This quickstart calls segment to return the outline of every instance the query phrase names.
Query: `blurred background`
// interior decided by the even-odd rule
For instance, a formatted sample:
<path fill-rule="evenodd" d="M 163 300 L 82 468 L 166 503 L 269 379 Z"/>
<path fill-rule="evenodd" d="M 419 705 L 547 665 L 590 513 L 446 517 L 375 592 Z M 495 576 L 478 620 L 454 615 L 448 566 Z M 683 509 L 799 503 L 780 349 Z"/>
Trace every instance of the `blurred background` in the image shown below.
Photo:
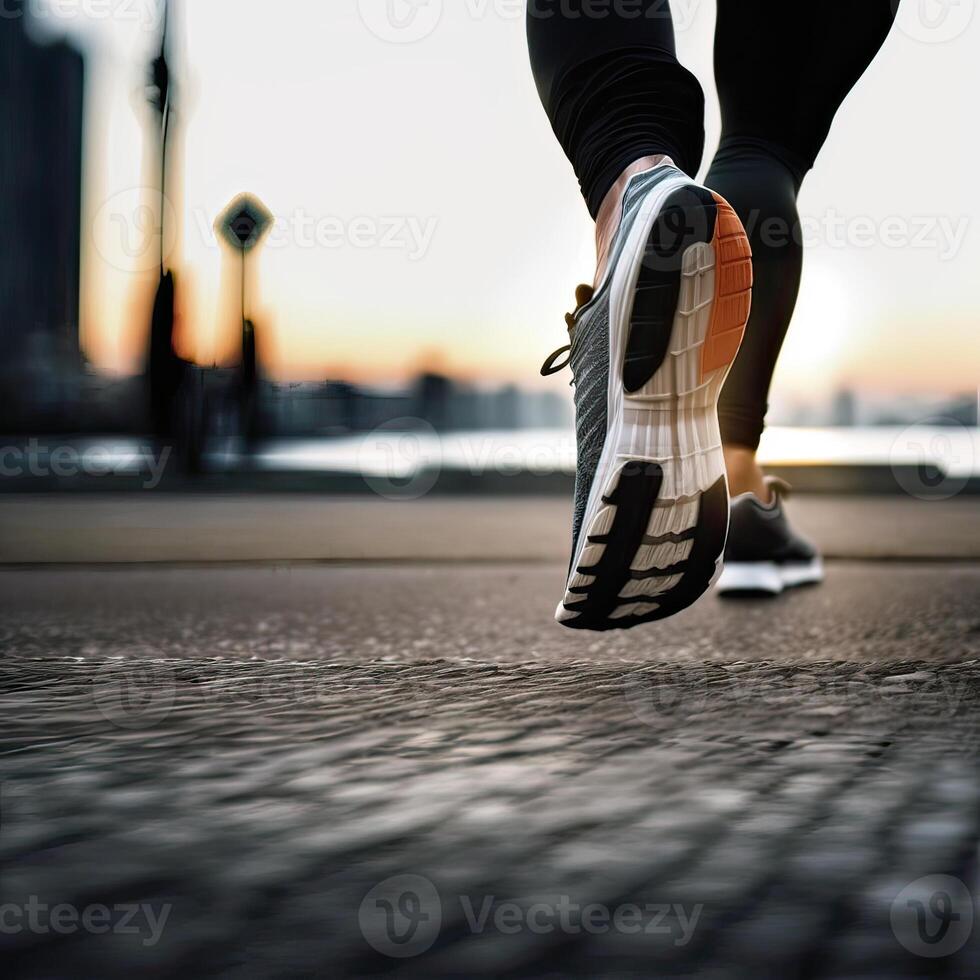
<path fill-rule="evenodd" d="M 807 248 L 802 297 L 779 368 L 763 458 L 801 493 L 786 506 L 828 560 L 824 587 L 726 602 L 713 595 L 669 622 L 626 633 L 563 632 L 551 618 L 566 575 L 575 445 L 568 378 L 541 379 L 538 365 L 567 338 L 563 315 L 594 268 L 593 230 L 574 177 L 547 125 L 527 65 L 523 0 L 0 0 L 0 940 L 6 977 L 590 976 L 837 980 L 980 976 L 980 319 L 976 93 L 980 88 L 976 0 L 903 0 L 891 38 L 843 109 L 800 201 Z M 713 0 L 671 0 L 681 57 L 706 87 L 709 154 L 720 130 L 712 77 Z M 533 915 L 571 905 L 612 918 L 613 929 L 536 928 Z M 636 908 L 667 928 L 635 930 L 617 917 Z M 846 4 L 826 5 L 846 28 Z"/>
<path fill-rule="evenodd" d="M 215 0 L 199 3 L 129 0 L 101 3 L 7 0 L 0 29 L 6 87 L 16 96 L 3 99 L 3 225 L 0 307 L 4 352 L 0 374 L 3 489 L 230 486 L 356 490 L 362 474 L 402 481 L 438 468 L 445 484 L 566 490 L 575 464 L 570 392 L 561 381 L 538 378 L 538 364 L 564 337 L 563 317 L 578 282 L 592 280 L 592 227 L 570 170 L 539 107 L 527 63 L 521 3 L 404 4 L 408 17 L 378 2 Z M 968 484 L 978 468 L 978 202 L 969 162 L 980 148 L 975 128 L 963 124 L 967 93 L 980 84 L 972 6 L 907 4 L 883 53 L 846 103 L 800 202 L 808 250 L 801 301 L 777 375 L 764 458 L 794 467 L 831 464 L 851 482 L 875 482 L 870 469 L 930 464 Z M 709 150 L 720 128 L 711 67 L 714 3 L 684 0 L 673 5 L 681 57 L 707 88 Z"/>

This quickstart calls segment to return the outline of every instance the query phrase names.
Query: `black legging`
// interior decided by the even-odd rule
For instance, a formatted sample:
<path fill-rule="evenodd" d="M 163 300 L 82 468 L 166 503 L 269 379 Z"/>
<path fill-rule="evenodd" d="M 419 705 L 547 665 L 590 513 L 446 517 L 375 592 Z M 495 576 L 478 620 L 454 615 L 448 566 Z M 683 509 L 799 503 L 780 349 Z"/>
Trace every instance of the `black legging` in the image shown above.
<path fill-rule="evenodd" d="M 726 444 L 757 449 L 763 430 L 772 376 L 797 299 L 802 269 L 802 245 L 796 201 L 803 180 L 822 147 L 839 106 L 880 49 L 894 21 L 898 0 L 828 0 L 820 4 L 797 0 L 718 0 L 715 63 L 723 126 L 720 145 L 705 182 L 730 202 L 746 226 L 754 252 L 755 282 L 752 311 L 745 340 L 721 399 L 722 436 Z M 704 149 L 704 97 L 697 79 L 676 60 L 673 25 L 667 0 L 528 0 L 528 34 L 532 66 L 539 93 L 557 136 L 577 172 L 590 211 L 595 217 L 607 192 L 626 167 L 644 156 L 666 153 L 692 177 L 699 169 Z"/>

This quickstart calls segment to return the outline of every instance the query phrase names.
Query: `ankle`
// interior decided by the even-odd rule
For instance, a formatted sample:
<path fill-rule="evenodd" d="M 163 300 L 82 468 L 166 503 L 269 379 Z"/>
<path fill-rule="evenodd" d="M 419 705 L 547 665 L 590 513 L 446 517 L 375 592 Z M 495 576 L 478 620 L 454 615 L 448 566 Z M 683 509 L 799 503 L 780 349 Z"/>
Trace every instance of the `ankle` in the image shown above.
<path fill-rule="evenodd" d="M 765 505 L 771 503 L 773 496 L 771 487 L 767 484 L 765 474 L 757 460 L 755 451 L 746 447 L 725 446 L 724 451 L 731 497 L 753 492 Z"/>
<path fill-rule="evenodd" d="M 626 168 L 604 197 L 596 218 L 597 269 L 594 287 L 598 288 L 604 274 L 609 252 L 616 234 L 622 214 L 622 204 L 626 189 L 633 176 L 644 171 L 665 163 L 672 163 L 671 158 L 664 154 L 645 156 L 635 161 Z"/>

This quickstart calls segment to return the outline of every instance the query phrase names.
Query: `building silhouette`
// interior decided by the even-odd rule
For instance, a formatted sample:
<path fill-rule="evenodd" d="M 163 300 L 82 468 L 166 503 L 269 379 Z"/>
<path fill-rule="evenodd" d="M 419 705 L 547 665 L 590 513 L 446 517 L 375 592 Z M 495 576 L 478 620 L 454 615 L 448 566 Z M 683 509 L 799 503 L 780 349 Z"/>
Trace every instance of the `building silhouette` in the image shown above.
<path fill-rule="evenodd" d="M 831 425 L 835 427 L 854 427 L 857 423 L 858 409 L 856 395 L 850 388 L 842 388 L 834 395 L 831 411 Z"/>
<path fill-rule="evenodd" d="M 454 384 L 449 378 L 433 373 L 425 373 L 417 379 L 415 389 L 416 415 L 438 431 L 444 431 L 452 426 L 452 402 L 454 394 Z"/>
<path fill-rule="evenodd" d="M 0 427 L 9 430 L 57 425 L 72 412 L 80 375 L 79 298 L 84 63 L 80 53 L 63 42 L 45 43 L 32 38 L 24 0 L 7 0 L 0 28 L 0 194 L 3 218 L 0 236 L 0 402 L 4 407 Z"/>

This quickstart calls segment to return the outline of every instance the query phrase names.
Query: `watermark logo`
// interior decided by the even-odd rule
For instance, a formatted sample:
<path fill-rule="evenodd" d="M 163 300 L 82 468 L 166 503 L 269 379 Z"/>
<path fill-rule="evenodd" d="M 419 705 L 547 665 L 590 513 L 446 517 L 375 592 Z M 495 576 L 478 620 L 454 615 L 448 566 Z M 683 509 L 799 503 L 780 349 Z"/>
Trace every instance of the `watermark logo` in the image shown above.
<path fill-rule="evenodd" d="M 72 24 L 81 20 L 89 22 L 113 22 L 130 25 L 155 34 L 159 31 L 164 16 L 164 5 L 157 0 L 28 0 L 22 5 L 16 5 L 7 0 L 0 0 L 0 20 L 17 19 L 27 14 L 37 21 L 50 21 L 57 25 Z"/>
<path fill-rule="evenodd" d="M 138 936 L 143 947 L 152 948 L 159 943 L 173 908 L 169 903 L 158 907 L 148 903 L 117 904 L 112 906 L 97 904 L 81 907 L 66 903 L 51 906 L 43 902 L 36 896 L 31 896 L 24 905 L 9 903 L 0 905 L 0 935 L 15 936 L 26 934 L 40 936 L 55 935 L 66 936 L 82 934 L 99 935 Z"/>
<path fill-rule="evenodd" d="M 709 217 L 713 213 L 693 200 L 667 207 L 659 216 L 642 260 L 645 268 L 656 271 L 677 272 L 684 266 L 685 271 L 705 275 L 710 266 L 710 249 L 707 244 L 712 238 L 713 230 L 710 226 Z M 691 262 L 690 253 L 696 249 L 696 267 L 689 270 Z"/>
<path fill-rule="evenodd" d="M 174 704 L 176 689 L 176 678 L 173 668 L 163 663 L 127 661 L 112 663 L 102 668 L 96 678 L 93 693 L 96 706 L 102 716 L 113 725 L 126 730 L 140 730 L 161 722 L 168 716 Z"/>
<path fill-rule="evenodd" d="M 632 671 L 624 679 L 623 690 L 627 704 L 637 720 L 646 725 L 656 727 L 668 718 L 680 713 L 687 714 L 697 711 L 704 707 L 708 696 L 708 678 L 706 672 L 700 668 L 693 665 L 684 669 L 683 680 L 676 675 L 666 675 L 662 669 Z"/>
<path fill-rule="evenodd" d="M 582 904 L 565 895 L 538 901 L 528 905 L 513 901 L 501 901 L 488 894 L 478 905 L 467 896 L 461 896 L 460 905 L 469 928 L 475 936 L 491 930 L 503 935 L 515 935 L 523 932 L 543 936 L 559 933 L 568 936 L 590 935 L 597 936 L 612 934 L 658 936 L 668 940 L 677 948 L 686 947 L 692 940 L 704 910 L 703 903 L 689 908 L 677 903 L 625 903 L 615 906 L 597 902 Z"/>
<path fill-rule="evenodd" d="M 121 191 L 110 198 L 99 208 L 93 220 L 92 239 L 97 252 L 108 265 L 121 271 L 132 273 L 146 273 L 158 268 L 162 258 L 165 263 L 177 244 L 178 225 L 176 211 L 168 198 L 161 198 L 158 189 L 138 187 Z"/>
<path fill-rule="evenodd" d="M 896 24 L 901 31 L 913 40 L 923 43 L 945 43 L 955 40 L 965 33 L 973 19 L 975 11 L 975 0 L 892 0 L 896 15 Z"/>
<path fill-rule="evenodd" d="M 358 467 L 369 487 L 382 498 L 393 500 L 413 500 L 421 498 L 431 491 L 438 481 L 442 469 L 443 455 L 440 437 L 432 425 L 419 418 L 403 418 L 384 423 L 368 435 L 359 446 Z"/>
<path fill-rule="evenodd" d="M 454 14 L 461 15 L 473 23 L 483 23 L 493 20 L 509 23 L 522 22 L 526 19 L 546 22 L 559 18 L 575 21 L 594 21 L 600 24 L 605 21 L 618 20 L 639 26 L 638 22 L 671 18 L 676 33 L 680 33 L 693 28 L 702 6 L 702 0 L 659 0 L 643 3 L 638 0 L 595 0 L 572 6 L 565 0 L 462 0 L 452 7 Z M 442 21 L 445 6 L 443 0 L 358 0 L 362 21 L 375 36 L 386 42 L 405 44 L 420 41 L 432 35 Z"/>
<path fill-rule="evenodd" d="M 959 255 L 971 229 L 970 215 L 936 214 L 893 214 L 882 216 L 842 214 L 833 207 L 820 214 L 802 214 L 796 223 L 779 217 L 767 216 L 757 209 L 746 213 L 744 223 L 746 231 L 769 249 L 785 248 L 794 243 L 809 251 L 819 248 L 862 251 L 875 249 L 933 251 L 940 262 L 952 262 Z"/>
<path fill-rule="evenodd" d="M 946 418 L 931 418 L 914 424 L 903 430 L 893 443 L 890 453 L 890 463 L 897 483 L 911 496 L 924 500 L 948 500 L 962 492 L 969 481 L 969 474 L 973 471 L 975 462 L 972 436 L 968 428 L 955 420 Z"/>
<path fill-rule="evenodd" d="M 442 922 L 442 905 L 438 892 L 432 882 L 420 875 L 400 875 L 385 880 L 370 890 L 364 898 L 359 908 L 359 923 L 362 934 L 371 947 L 383 955 L 399 959 L 415 957 L 431 948 L 439 934 Z"/>
<path fill-rule="evenodd" d="M 939 958 L 953 955 L 965 945 L 973 931 L 974 911 L 972 897 L 967 887 L 960 879 L 945 875 L 930 875 L 918 879 L 905 887 L 894 899 L 891 909 L 891 926 L 896 937 L 903 947 L 915 955 L 926 958 Z"/>
<path fill-rule="evenodd" d="M 163 447 L 157 454 L 152 446 L 95 444 L 78 446 L 42 444 L 36 437 L 31 437 L 25 445 L 0 446 L 0 478 L 12 479 L 25 477 L 67 479 L 83 477 L 98 478 L 139 474 L 144 475 L 142 489 L 153 490 L 160 485 L 172 454 L 171 447 Z"/>
<path fill-rule="evenodd" d="M 299 207 L 290 214 L 273 216 L 264 243 L 265 250 L 275 250 L 290 247 L 306 250 L 319 248 L 331 250 L 341 249 L 402 251 L 411 262 L 423 261 L 432 246 L 438 225 L 438 218 L 434 216 L 398 215 L 360 215 L 348 219 L 336 215 L 316 216 Z M 192 215 L 200 240 L 209 248 L 218 248 L 218 238 L 207 212 L 201 208 L 195 208 Z"/>
<path fill-rule="evenodd" d="M 502 936 L 535 935 L 598 936 L 612 934 L 657 936 L 670 942 L 677 948 L 684 948 L 692 941 L 704 911 L 703 903 L 688 907 L 675 903 L 627 903 L 611 906 L 599 902 L 581 903 L 566 895 L 540 896 L 531 904 L 488 894 L 478 897 L 458 895 L 459 915 L 453 921 L 464 922 L 473 936 L 495 933 Z M 386 880 L 369 891 L 360 905 L 359 922 L 362 934 L 371 947 L 383 955 L 399 959 L 419 956 L 430 949 L 439 935 L 445 904 L 431 881 L 419 875 L 400 875 Z"/>
<path fill-rule="evenodd" d="M 407 44 L 418 42 L 430 36 L 437 29 L 443 14 L 443 0 L 358 0 L 359 11 L 363 23 L 377 38 L 388 43 Z"/>
<path fill-rule="evenodd" d="M 474 402 L 464 395 L 463 402 L 433 400 L 431 414 L 422 406 L 423 417 L 405 417 L 384 423 L 356 441 L 356 453 L 351 462 L 372 490 L 387 499 L 417 499 L 433 489 L 443 473 L 458 477 L 510 479 L 526 475 L 541 477 L 573 473 L 575 457 L 574 430 L 531 434 L 502 425 L 500 431 L 439 432 L 426 418 L 452 417 L 455 405 L 461 405 L 461 412 L 471 411 Z M 509 412 L 514 405 L 507 399 L 504 411 Z"/>

